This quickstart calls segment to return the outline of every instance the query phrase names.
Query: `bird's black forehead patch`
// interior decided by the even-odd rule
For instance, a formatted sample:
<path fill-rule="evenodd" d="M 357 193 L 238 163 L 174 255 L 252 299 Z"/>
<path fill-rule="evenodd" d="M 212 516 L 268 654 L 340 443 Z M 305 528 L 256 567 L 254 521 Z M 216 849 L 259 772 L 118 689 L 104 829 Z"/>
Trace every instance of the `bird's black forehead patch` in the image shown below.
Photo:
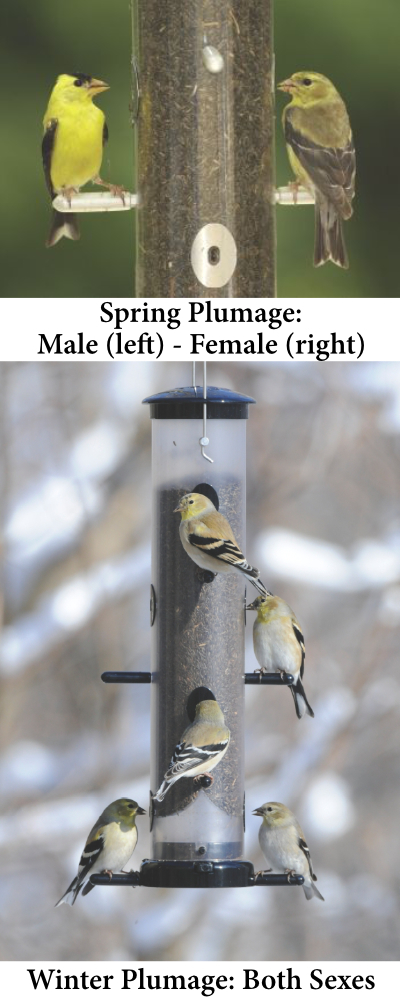
<path fill-rule="evenodd" d="M 75 78 L 80 80 L 83 83 L 87 82 L 88 83 L 92 80 L 92 76 L 86 74 L 80 73 L 72 73 L 71 76 Z"/>

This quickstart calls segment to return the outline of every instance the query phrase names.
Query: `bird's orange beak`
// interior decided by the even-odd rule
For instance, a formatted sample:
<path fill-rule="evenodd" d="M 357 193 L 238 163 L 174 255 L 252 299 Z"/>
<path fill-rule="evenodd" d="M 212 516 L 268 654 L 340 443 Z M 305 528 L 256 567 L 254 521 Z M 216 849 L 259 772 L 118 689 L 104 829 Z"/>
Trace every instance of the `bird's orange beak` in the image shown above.
<path fill-rule="evenodd" d="M 295 87 L 294 81 L 290 78 L 288 79 L 283 81 L 277 85 L 277 89 L 290 93 Z"/>
<path fill-rule="evenodd" d="M 173 512 L 182 512 L 184 508 L 183 508 L 180 503 L 174 510 Z"/>
<path fill-rule="evenodd" d="M 108 89 L 110 89 L 108 84 L 100 80 L 93 78 L 90 83 L 88 89 L 94 94 L 100 93 Z"/>

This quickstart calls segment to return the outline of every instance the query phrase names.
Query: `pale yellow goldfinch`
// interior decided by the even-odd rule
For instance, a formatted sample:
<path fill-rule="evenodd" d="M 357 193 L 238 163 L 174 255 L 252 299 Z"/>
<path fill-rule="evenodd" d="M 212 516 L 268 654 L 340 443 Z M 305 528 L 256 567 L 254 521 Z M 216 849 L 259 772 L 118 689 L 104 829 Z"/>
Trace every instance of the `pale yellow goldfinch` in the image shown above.
<path fill-rule="evenodd" d="M 259 578 L 259 570 L 253 567 L 247 562 L 236 541 L 229 523 L 225 517 L 217 511 L 211 500 L 203 494 L 191 493 L 182 497 L 181 501 L 175 511 L 181 513 L 180 535 L 183 547 L 193 561 L 199 566 L 214 573 L 236 571 L 252 582 L 255 587 L 260 593 L 265 594 L 267 590 Z"/>
<path fill-rule="evenodd" d="M 188 700 L 187 709 L 191 722 L 184 732 L 179 743 L 175 748 L 171 761 L 158 792 L 153 796 L 154 800 L 161 802 L 172 785 L 181 778 L 207 776 L 213 779 L 209 772 L 215 768 L 227 751 L 230 739 L 230 732 L 224 721 L 224 716 L 213 694 L 207 688 L 201 687 L 194 690 Z"/>
<path fill-rule="evenodd" d="M 277 873 L 295 874 L 304 876 L 303 888 L 307 901 L 314 895 L 323 900 L 324 898 L 314 884 L 318 877 L 313 872 L 310 853 L 301 828 L 293 813 L 284 804 L 277 802 L 268 802 L 253 811 L 253 815 L 261 816 L 263 821 L 259 831 L 259 843 L 267 861 Z"/>
<path fill-rule="evenodd" d="M 277 671 L 283 673 L 293 675 L 295 683 L 289 687 L 293 696 L 297 717 L 301 718 L 306 712 L 314 718 L 314 713 L 307 699 L 302 682 L 304 671 L 305 650 L 304 639 L 301 629 L 294 613 L 287 603 L 277 596 L 268 594 L 264 597 L 258 597 L 251 604 L 247 606 L 247 610 L 257 610 L 257 615 L 253 627 L 253 641 L 254 651 L 262 672 L 268 673 Z"/>
<path fill-rule="evenodd" d="M 145 814 L 145 810 L 140 807 L 135 801 L 127 798 L 120 798 L 107 806 L 93 827 L 89 834 L 79 862 L 78 873 L 62 897 L 55 905 L 58 906 L 62 903 L 73 905 L 81 889 L 83 897 L 95 887 L 90 881 L 90 875 L 98 873 L 110 874 L 110 879 L 113 872 L 119 872 L 129 860 L 137 844 L 138 834 L 136 826 L 136 816 Z"/>
<path fill-rule="evenodd" d="M 339 266 L 348 268 L 348 260 L 342 232 L 342 222 L 352 215 L 352 200 L 354 196 L 356 167 L 355 152 L 349 118 L 345 104 L 332 82 L 321 74 L 309 71 L 301 71 L 279 84 L 277 88 L 290 94 L 292 100 L 285 108 L 283 114 L 283 124 L 289 159 L 298 182 L 306 187 L 315 198 L 315 234 L 314 265 L 318 266 L 330 260 Z"/>
<path fill-rule="evenodd" d="M 90 181 L 120 192 L 123 190 L 102 181 L 99 176 L 104 145 L 108 137 L 108 131 L 103 111 L 93 103 L 93 98 L 109 88 L 105 82 L 84 74 L 61 74 L 54 85 L 43 121 L 44 133 L 42 144 L 43 165 L 47 184 L 52 200 L 58 192 L 65 194 L 67 198 Z M 77 241 L 80 235 L 76 216 L 69 213 L 64 214 L 53 210 L 51 229 L 45 246 L 54 246 L 63 236 Z"/>

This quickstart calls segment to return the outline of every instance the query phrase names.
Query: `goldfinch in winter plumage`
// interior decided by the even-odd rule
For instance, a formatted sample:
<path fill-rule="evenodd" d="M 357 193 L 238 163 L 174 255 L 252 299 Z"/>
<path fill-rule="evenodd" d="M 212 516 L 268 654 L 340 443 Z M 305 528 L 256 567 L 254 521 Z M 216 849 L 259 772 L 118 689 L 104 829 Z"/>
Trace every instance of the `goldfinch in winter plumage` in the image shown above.
<path fill-rule="evenodd" d="M 263 673 L 279 672 L 293 675 L 295 683 L 289 687 L 293 696 L 297 716 L 300 718 L 306 713 L 314 718 L 314 713 L 307 699 L 302 681 L 304 673 L 305 646 L 302 631 L 294 613 L 287 603 L 283 599 L 268 593 L 263 597 L 256 598 L 251 604 L 247 606 L 247 610 L 257 610 L 257 615 L 253 627 L 253 642 L 255 655 Z"/>
<path fill-rule="evenodd" d="M 180 536 L 184 549 L 195 563 L 202 568 L 215 573 L 236 571 L 252 582 L 255 587 L 260 593 L 265 594 L 266 589 L 259 578 L 259 570 L 253 567 L 247 562 L 236 541 L 229 523 L 225 517 L 219 513 L 210 499 L 203 494 L 195 493 L 190 493 L 182 497 L 174 512 L 181 512 Z"/>
<path fill-rule="evenodd" d="M 90 181 L 121 193 L 121 189 L 102 181 L 99 175 L 104 145 L 108 137 L 108 130 L 103 111 L 93 103 L 93 98 L 109 88 L 107 83 L 82 73 L 72 74 L 62 74 L 58 77 L 51 94 L 43 122 L 44 134 L 42 145 L 42 155 L 46 181 L 52 200 L 59 192 L 69 197 Z M 63 236 L 75 240 L 79 239 L 79 230 L 76 215 L 53 210 L 51 229 L 45 246 L 54 246 Z"/>
<path fill-rule="evenodd" d="M 145 814 L 145 810 L 140 807 L 135 801 L 127 798 L 120 798 L 107 806 L 93 827 L 89 834 L 79 862 L 78 872 L 65 893 L 55 905 L 58 906 L 62 903 L 73 905 L 81 889 L 83 896 L 87 894 L 95 887 L 90 881 L 90 875 L 101 873 L 109 874 L 111 878 L 113 872 L 119 872 L 129 860 L 137 844 L 138 834 L 136 826 L 136 816 Z"/>
<path fill-rule="evenodd" d="M 292 100 L 285 108 L 283 114 L 283 124 L 289 159 L 298 183 L 304 185 L 313 195 L 315 202 L 315 234 L 314 265 L 318 266 L 330 260 L 339 266 L 348 268 L 348 260 L 342 232 L 342 220 L 349 219 L 353 212 L 352 201 L 354 196 L 356 167 L 355 152 L 349 118 L 345 104 L 332 82 L 321 74 L 309 71 L 301 71 L 279 84 L 277 88 L 290 94 Z"/>
<path fill-rule="evenodd" d="M 224 722 L 224 716 L 212 692 L 203 686 L 194 690 L 188 699 L 187 710 L 191 722 L 184 732 L 179 743 L 175 748 L 171 761 L 158 792 L 153 797 L 155 801 L 161 802 L 172 785 L 181 778 L 207 776 L 213 779 L 209 772 L 215 768 L 227 751 L 230 739 L 230 732 Z"/>
<path fill-rule="evenodd" d="M 263 820 L 259 832 L 259 843 L 267 861 L 277 873 L 282 873 L 302 875 L 304 879 L 303 889 L 307 900 L 311 899 L 313 894 L 323 901 L 324 898 L 314 884 L 318 877 L 313 872 L 310 854 L 303 832 L 293 813 L 284 804 L 277 802 L 267 802 L 253 811 L 253 815 L 260 816 Z"/>

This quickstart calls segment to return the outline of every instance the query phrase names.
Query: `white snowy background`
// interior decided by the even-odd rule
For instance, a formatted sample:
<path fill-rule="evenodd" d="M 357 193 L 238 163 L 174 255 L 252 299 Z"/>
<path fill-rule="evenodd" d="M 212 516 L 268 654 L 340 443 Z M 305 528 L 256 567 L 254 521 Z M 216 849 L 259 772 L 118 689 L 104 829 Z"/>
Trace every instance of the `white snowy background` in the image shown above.
<path fill-rule="evenodd" d="M 256 397 L 247 425 L 247 558 L 261 568 L 261 577 L 295 609 L 306 638 L 306 688 L 316 719 L 296 720 L 290 694 L 282 689 L 246 689 L 246 858 L 264 867 L 257 840 L 259 821 L 250 811 L 269 798 L 283 801 L 295 811 L 306 834 L 324 901 L 306 901 L 301 889 L 166 890 L 99 887 L 72 908 L 53 906 L 75 873 L 85 836 L 106 803 L 126 793 L 148 809 L 150 729 L 148 686 L 105 686 L 99 678 L 103 670 L 149 670 L 151 423 L 144 395 L 191 382 L 191 365 L 138 363 L 52 364 L 4 364 L 0 366 L 0 490 L 2 513 L 0 680 L 0 959 L 321 959 L 397 959 L 400 922 L 398 847 L 400 746 L 399 628 L 400 624 L 400 364 L 213 363 L 208 366 L 208 384 L 231 387 Z M 133 867 L 151 855 L 146 819 L 142 819 Z M 246 670 L 255 669 L 249 619 L 246 643 Z"/>

